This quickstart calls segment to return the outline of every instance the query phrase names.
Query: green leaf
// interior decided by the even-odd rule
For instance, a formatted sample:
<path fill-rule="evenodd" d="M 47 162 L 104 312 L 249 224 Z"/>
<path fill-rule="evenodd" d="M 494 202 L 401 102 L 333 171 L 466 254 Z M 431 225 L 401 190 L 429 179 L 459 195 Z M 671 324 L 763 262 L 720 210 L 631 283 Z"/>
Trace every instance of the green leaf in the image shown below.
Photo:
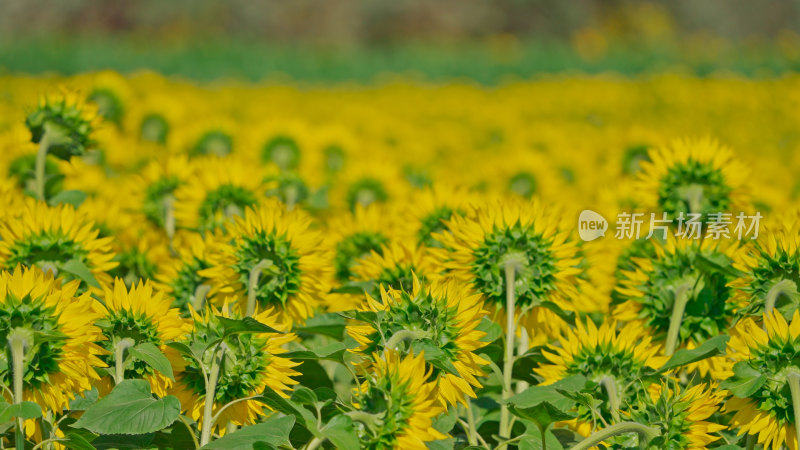
<path fill-rule="evenodd" d="M 363 296 L 367 292 L 372 291 L 374 283 L 370 281 L 349 281 L 330 290 L 330 293 L 346 294 L 359 295 Z"/>
<path fill-rule="evenodd" d="M 285 416 L 281 417 L 272 417 L 261 423 L 254 425 L 244 427 L 219 439 L 211 442 L 202 447 L 202 449 L 242 449 L 240 450 L 264 448 L 256 444 L 266 444 L 272 447 L 290 447 L 289 434 L 295 422 L 295 417 L 291 416 Z"/>
<path fill-rule="evenodd" d="M 480 339 L 482 342 L 486 342 L 490 343 L 495 341 L 503 336 L 503 332 L 501 326 L 495 322 L 485 317 L 483 317 L 478 325 L 475 329 L 479 331 L 483 331 L 486 335 Z"/>
<path fill-rule="evenodd" d="M 552 424 L 556 422 L 572 419 L 576 416 L 568 410 L 563 410 L 559 407 L 554 405 L 547 401 L 542 401 L 532 407 L 522 408 L 511 405 L 509 409 L 513 414 L 521 418 L 529 420 L 533 422 L 543 430 L 546 430 Z"/>
<path fill-rule="evenodd" d="M 335 342 L 315 350 L 297 350 L 281 354 L 281 357 L 296 360 L 328 360 L 338 362 L 342 362 L 343 356 L 347 349 L 345 344 L 341 342 Z"/>
<path fill-rule="evenodd" d="M 737 397 L 741 398 L 745 398 L 750 396 L 756 392 L 762 387 L 767 380 L 767 377 L 757 370 L 753 368 L 745 361 L 740 361 L 735 364 L 733 368 L 734 374 L 720 384 L 720 388 L 728 390 Z"/>
<path fill-rule="evenodd" d="M 158 431 L 168 426 L 176 420 L 180 411 L 180 401 L 175 397 L 170 395 L 158 400 L 152 396 L 149 383 L 144 380 L 124 380 L 115 387 L 109 394 L 87 409 L 84 414 L 73 426 L 79 428 L 84 428 L 99 434 L 143 434 Z"/>
<path fill-rule="evenodd" d="M 166 376 L 170 379 L 174 381 L 173 371 L 170 362 L 157 346 L 149 342 L 145 342 L 128 349 L 129 354 L 146 363 L 154 369 Z"/>
<path fill-rule="evenodd" d="M 450 358 L 442 349 L 430 343 L 424 342 L 415 342 L 413 346 L 415 353 L 419 353 L 420 351 L 424 351 L 424 355 L 425 361 L 437 368 L 452 374 L 459 375 L 457 370 Z"/>
<path fill-rule="evenodd" d="M 8 422 L 18 417 L 25 419 L 34 419 L 42 416 L 42 409 L 38 404 L 28 401 L 24 401 L 16 404 L 0 403 L 0 423 Z"/>
<path fill-rule="evenodd" d="M 99 288 L 100 286 L 96 279 L 84 262 L 78 259 L 72 258 L 58 268 L 62 271 L 72 274 L 90 286 Z"/>
<path fill-rule="evenodd" d="M 257 397 L 257 400 L 265 404 L 274 410 L 282 413 L 288 416 L 294 416 L 299 424 L 307 429 L 316 431 L 316 417 L 308 410 L 281 396 L 269 387 L 265 387 L 261 395 Z"/>
<path fill-rule="evenodd" d="M 296 403 L 303 405 L 316 405 L 319 401 L 314 391 L 306 387 L 302 386 L 299 386 L 294 389 L 291 396 L 291 400 Z"/>
<path fill-rule="evenodd" d="M 346 327 L 346 321 L 339 314 L 333 313 L 329 313 L 313 317 L 307 320 L 303 326 L 294 328 L 297 333 L 304 333 L 328 336 L 338 340 L 343 340 Z"/>
<path fill-rule="evenodd" d="M 455 443 L 455 439 L 451 438 L 447 438 L 447 439 L 425 442 L 429 450 L 450 450 L 454 449 Z M 477 447 L 481 449 L 483 447 Z"/>
<path fill-rule="evenodd" d="M 223 328 L 223 338 L 227 337 L 234 334 L 245 333 L 280 333 L 279 331 L 267 325 L 262 323 L 251 317 L 247 317 L 240 319 L 233 319 L 220 316 L 216 316 Z"/>
<path fill-rule="evenodd" d="M 321 429 L 321 435 L 329 440 L 336 448 L 345 449 L 352 449 L 359 448 L 359 441 L 351 418 L 343 414 L 339 414 L 332 419 Z"/>
<path fill-rule="evenodd" d="M 95 450 L 95 448 L 88 439 L 85 438 L 79 431 L 75 430 L 72 430 L 65 432 L 65 439 L 58 442 L 71 450 Z"/>
<path fill-rule="evenodd" d="M 698 253 L 696 256 L 695 265 L 701 270 L 707 273 L 721 273 L 733 278 L 737 278 L 742 276 L 742 272 L 737 269 L 733 266 L 732 261 L 729 257 L 721 253 L 707 254 Z"/>
<path fill-rule="evenodd" d="M 662 367 L 658 369 L 658 373 L 662 373 L 684 365 L 696 362 L 725 352 L 726 344 L 729 339 L 729 335 L 719 335 L 706 340 L 703 344 L 693 349 L 683 349 L 676 351 L 673 355 Z"/>
<path fill-rule="evenodd" d="M 587 382 L 586 378 L 581 375 L 574 375 L 547 386 L 536 386 L 530 387 L 524 391 L 508 399 L 507 403 L 512 404 L 519 408 L 527 408 L 532 407 L 541 402 L 548 402 L 562 410 L 568 410 L 573 406 L 574 401 L 564 396 L 561 392 L 577 392 L 584 388 Z"/>
<path fill-rule="evenodd" d="M 59 192 L 52 197 L 47 200 L 47 203 L 51 206 L 55 206 L 59 204 L 70 204 L 76 208 L 80 206 L 87 198 L 87 194 L 82 191 L 78 190 L 67 190 Z"/>
<path fill-rule="evenodd" d="M 78 396 L 70 402 L 69 409 L 73 411 L 83 411 L 87 409 L 92 405 L 97 402 L 99 397 L 99 393 L 96 387 L 93 387 L 92 389 L 83 393 L 83 396 Z"/>

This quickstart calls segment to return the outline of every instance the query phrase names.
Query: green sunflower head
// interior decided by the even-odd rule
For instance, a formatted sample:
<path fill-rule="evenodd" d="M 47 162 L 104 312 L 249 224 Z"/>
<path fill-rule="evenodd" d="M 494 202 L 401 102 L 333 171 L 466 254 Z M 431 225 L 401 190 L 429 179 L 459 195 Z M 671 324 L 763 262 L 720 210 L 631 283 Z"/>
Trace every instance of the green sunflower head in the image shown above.
<path fill-rule="evenodd" d="M 175 191 L 182 183 L 178 177 L 174 176 L 163 176 L 146 187 L 144 195 L 144 199 L 141 207 L 142 211 L 146 218 L 159 228 L 163 228 L 165 226 L 168 204 L 167 200 L 171 198 Z"/>
<path fill-rule="evenodd" d="M 116 311 L 110 311 L 106 317 L 95 323 L 101 329 L 106 339 L 99 343 L 108 353 L 100 357 L 109 367 L 113 367 L 115 363 L 115 349 L 120 341 L 128 339 L 132 346 L 148 343 L 158 346 L 164 343 L 160 339 L 157 325 L 152 318 L 128 309 L 123 309 Z M 146 375 L 152 375 L 156 372 L 149 364 L 138 358 L 133 358 L 126 365 L 124 375 L 125 379 L 140 378 Z"/>
<path fill-rule="evenodd" d="M 723 173 L 708 163 L 699 162 L 694 160 L 689 160 L 683 163 L 671 166 L 659 184 L 658 195 L 658 204 L 659 210 L 667 212 L 670 217 L 676 217 L 681 213 L 700 213 L 704 219 L 709 214 L 728 211 L 730 204 L 730 195 L 732 190 L 726 183 Z"/>
<path fill-rule="evenodd" d="M 156 113 L 151 113 L 144 116 L 142 119 L 139 129 L 140 136 L 143 141 L 152 142 L 160 144 L 165 144 L 170 131 L 170 127 L 169 123 L 163 115 Z"/>
<path fill-rule="evenodd" d="M 365 207 L 373 203 L 384 203 L 389 199 L 389 195 L 384 185 L 380 180 L 369 177 L 365 177 L 358 180 L 351 184 L 348 188 L 346 198 L 347 205 L 353 212 L 359 205 Z"/>
<path fill-rule="evenodd" d="M 382 246 L 389 242 L 388 238 L 379 232 L 373 231 L 360 231 L 347 236 L 338 243 L 335 248 L 334 265 L 336 279 L 342 283 L 349 281 L 353 276 L 353 268 L 359 259 L 368 255 L 373 251 L 382 254 Z"/>
<path fill-rule="evenodd" d="M 117 125 L 121 125 L 124 114 L 124 105 L 122 101 L 116 93 L 110 89 L 103 88 L 99 88 L 92 91 L 88 97 L 88 101 L 97 105 L 98 114 L 104 119 Z"/>
<path fill-rule="evenodd" d="M 225 184 L 212 191 L 208 192 L 198 211 L 198 217 L 201 231 L 211 230 L 223 227 L 227 223 L 227 219 L 233 217 L 241 216 L 247 208 L 254 207 L 258 202 L 256 194 L 244 187 L 230 184 Z"/>
<path fill-rule="evenodd" d="M 261 267 L 256 290 L 256 300 L 262 309 L 271 306 L 285 307 L 291 297 L 300 291 L 302 283 L 300 265 L 300 257 L 289 241 L 283 236 L 262 230 L 250 235 L 245 235 L 236 243 L 235 252 L 235 262 L 232 267 L 238 275 L 238 280 L 242 286 L 248 286 L 251 272 L 256 266 Z"/>
<path fill-rule="evenodd" d="M 303 179 L 297 174 L 290 172 L 282 172 L 281 174 L 265 179 L 266 185 L 271 187 L 266 192 L 266 196 L 273 196 L 279 198 L 285 205 L 294 205 L 303 203 L 309 199 L 310 191 Z"/>
<path fill-rule="evenodd" d="M 288 135 L 277 135 L 268 140 L 264 145 L 261 156 L 263 162 L 268 163 L 273 163 L 282 170 L 295 170 L 299 165 L 301 157 L 301 150 L 299 145 L 295 139 Z"/>
<path fill-rule="evenodd" d="M 190 155 L 192 156 L 209 155 L 220 156 L 220 157 L 228 155 L 233 151 L 233 139 L 231 135 L 221 130 L 210 130 L 202 135 L 190 150 Z"/>
<path fill-rule="evenodd" d="M 440 206 L 432 211 L 422 218 L 419 230 L 417 233 L 417 239 L 420 244 L 428 247 L 439 248 L 443 247 L 442 243 L 435 238 L 434 234 L 445 232 L 447 229 L 446 222 L 452 218 L 454 214 L 463 215 L 463 211 L 454 209 L 447 206 Z"/>
<path fill-rule="evenodd" d="M 70 103 L 65 96 L 56 100 L 46 99 L 32 112 L 27 117 L 25 123 L 31 134 L 31 142 L 38 144 L 45 138 L 49 154 L 64 160 L 68 160 L 73 156 L 80 156 L 85 154 L 88 149 L 94 145 L 91 136 L 93 129 L 92 119 L 88 117 L 78 102 Z"/>
<path fill-rule="evenodd" d="M 339 145 L 333 144 L 326 147 L 323 152 L 325 164 L 325 169 L 330 173 L 335 173 L 341 171 L 345 163 L 345 152 Z"/>
<path fill-rule="evenodd" d="M 538 185 L 535 175 L 524 171 L 522 172 L 518 172 L 509 179 L 508 186 L 509 191 L 526 198 L 531 198 L 536 193 Z"/>

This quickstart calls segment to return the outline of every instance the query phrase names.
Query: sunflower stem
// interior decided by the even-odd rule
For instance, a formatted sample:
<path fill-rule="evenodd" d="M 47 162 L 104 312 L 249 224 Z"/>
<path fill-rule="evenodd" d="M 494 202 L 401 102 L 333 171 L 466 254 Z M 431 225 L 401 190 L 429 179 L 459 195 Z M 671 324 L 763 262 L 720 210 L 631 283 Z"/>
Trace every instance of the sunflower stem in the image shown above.
<path fill-rule="evenodd" d="M 25 350 L 33 344 L 33 333 L 29 330 L 22 328 L 15 328 L 9 333 L 7 338 L 12 358 L 13 394 L 13 399 L 15 404 L 21 404 L 24 400 L 24 370 Z M 24 434 L 24 419 L 20 417 L 16 417 L 15 444 L 17 450 L 24 450 L 25 441 Z"/>
<path fill-rule="evenodd" d="M 46 196 L 45 189 L 46 182 L 45 178 L 46 158 L 50 147 L 49 134 L 45 126 L 45 131 L 40 141 L 38 150 L 36 155 L 34 177 L 36 198 L 41 201 L 46 201 L 45 194 Z"/>
<path fill-rule="evenodd" d="M 659 435 L 659 430 L 636 422 L 621 422 L 598 431 L 589 436 L 571 448 L 570 450 L 584 450 L 589 449 L 606 440 L 616 435 L 633 432 L 636 432 L 639 436 L 639 448 L 643 448 L 655 437 Z"/>
<path fill-rule="evenodd" d="M 686 305 L 689 300 L 690 283 L 685 283 L 676 288 L 675 300 L 673 304 L 672 313 L 668 330 L 665 347 L 665 352 L 666 356 L 671 356 L 675 351 L 678 345 L 681 324 Z"/>
<path fill-rule="evenodd" d="M 506 321 L 505 354 L 503 369 L 503 377 L 502 400 L 508 400 L 513 395 L 512 380 L 512 375 L 515 349 L 514 340 L 516 332 L 515 307 L 515 276 L 518 264 L 515 258 L 508 258 L 504 264 L 506 292 Z M 510 431 L 511 426 L 510 413 L 507 403 L 503 402 L 501 406 L 501 410 L 499 430 L 499 436 L 506 438 L 510 438 Z"/>
<path fill-rule="evenodd" d="M 134 341 L 129 338 L 124 338 L 116 343 L 115 348 L 115 383 L 117 384 L 121 383 L 124 379 L 125 365 L 124 353 L 126 349 L 134 345 Z"/>
<path fill-rule="evenodd" d="M 524 326 L 520 328 L 520 337 L 519 342 L 517 345 L 517 354 L 516 358 L 519 358 L 527 352 L 529 348 L 529 336 L 526 328 Z M 529 385 L 527 381 L 522 380 L 518 380 L 516 387 L 516 393 L 518 394 L 528 389 Z"/>
<path fill-rule="evenodd" d="M 247 316 L 252 316 L 255 312 L 257 289 L 259 280 L 262 270 L 272 265 L 273 264 L 271 260 L 261 260 L 250 270 L 248 279 L 247 294 Z"/>
<path fill-rule="evenodd" d="M 197 312 L 199 312 L 203 306 L 205 302 L 207 294 L 210 290 L 210 286 L 206 284 L 201 284 L 196 287 L 193 295 L 191 307 Z"/>
<path fill-rule="evenodd" d="M 173 240 L 176 230 L 176 221 L 174 213 L 174 199 L 171 195 L 167 195 L 163 201 L 165 212 L 165 218 L 164 225 L 166 234 L 168 238 L 169 246 L 171 252 L 175 255 Z"/>
<path fill-rule="evenodd" d="M 324 442 L 324 438 L 315 437 L 306 445 L 305 450 L 312 450 L 316 449 Z"/>
<path fill-rule="evenodd" d="M 475 419 L 472 408 L 471 404 L 471 400 L 469 396 L 465 396 L 466 398 L 466 409 L 468 428 L 468 441 L 471 446 L 477 446 L 477 431 Z"/>
<path fill-rule="evenodd" d="M 617 390 L 617 383 L 615 378 L 609 375 L 605 375 L 599 380 L 599 384 L 605 389 L 608 397 L 610 410 L 615 423 L 620 420 L 619 414 L 620 402 Z"/>
<path fill-rule="evenodd" d="M 787 374 L 787 382 L 788 382 L 792 399 L 793 416 L 796 435 L 795 438 L 798 444 L 800 444 L 800 372 L 793 370 Z"/>
<path fill-rule="evenodd" d="M 213 408 L 216 392 L 216 388 L 225 352 L 225 347 L 224 343 L 219 346 L 211 365 L 209 378 L 204 399 L 204 409 L 200 443 L 201 447 L 209 443 L 214 425 L 213 414 Z"/>
<path fill-rule="evenodd" d="M 765 299 L 764 314 L 770 314 L 775 307 L 778 299 L 782 296 L 793 298 L 797 293 L 797 287 L 794 282 L 788 279 L 782 279 L 774 284 L 769 290 Z"/>
<path fill-rule="evenodd" d="M 415 340 L 424 338 L 429 336 L 429 332 L 425 330 L 418 330 L 420 329 L 410 330 L 404 329 L 398 331 L 393 334 L 386 344 L 386 348 L 394 350 L 403 342 L 409 340 Z"/>

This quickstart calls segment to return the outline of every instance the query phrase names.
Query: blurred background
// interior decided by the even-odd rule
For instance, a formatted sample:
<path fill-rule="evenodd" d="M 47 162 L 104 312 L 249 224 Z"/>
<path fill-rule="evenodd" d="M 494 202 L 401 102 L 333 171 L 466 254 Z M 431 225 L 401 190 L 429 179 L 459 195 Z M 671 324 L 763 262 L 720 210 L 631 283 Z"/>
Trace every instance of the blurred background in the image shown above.
<path fill-rule="evenodd" d="M 125 2 L 96 0 L 0 0 L 0 72 L 35 73 L 54 71 L 66 74 L 108 68 L 128 72 L 143 68 L 203 80 L 234 77 L 247 79 L 284 78 L 314 81 L 365 81 L 392 74 L 432 79 L 466 78 L 487 84 L 509 78 L 564 71 L 639 73 L 651 71 L 681 70 L 700 75 L 722 70 L 751 75 L 772 75 L 800 68 L 800 1 L 688 0 L 649 2 L 622 0 L 260 0 L 130 0 Z"/>

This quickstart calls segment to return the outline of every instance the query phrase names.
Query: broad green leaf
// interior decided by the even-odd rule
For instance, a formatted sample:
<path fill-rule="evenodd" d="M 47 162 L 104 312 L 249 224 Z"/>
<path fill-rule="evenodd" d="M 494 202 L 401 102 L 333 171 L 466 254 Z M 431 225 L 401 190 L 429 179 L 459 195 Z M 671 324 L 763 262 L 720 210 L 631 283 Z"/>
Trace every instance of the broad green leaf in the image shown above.
<path fill-rule="evenodd" d="M 359 441 L 351 418 L 343 414 L 336 416 L 332 419 L 320 430 L 323 437 L 328 439 L 336 448 L 343 449 L 352 449 L 359 448 Z"/>
<path fill-rule="evenodd" d="M 59 267 L 60 270 L 71 274 L 83 281 L 88 285 L 94 287 L 99 288 L 100 286 L 96 279 L 84 262 L 78 259 L 72 258 Z"/>
<path fill-rule="evenodd" d="M 84 392 L 82 396 L 78 396 L 70 402 L 69 409 L 75 411 L 83 411 L 92 405 L 97 401 L 99 397 L 99 393 L 96 387 L 94 387 L 90 390 Z"/>
<path fill-rule="evenodd" d="M 704 254 L 698 253 L 696 256 L 695 265 L 700 269 L 708 273 L 721 273 L 733 278 L 739 278 L 743 273 L 734 267 L 730 258 L 725 255 L 720 253 L 708 254 Z"/>
<path fill-rule="evenodd" d="M 59 204 L 69 204 L 77 208 L 86 200 L 87 196 L 85 192 L 78 190 L 66 190 L 59 192 L 52 197 L 47 199 L 47 203 L 51 206 L 55 206 Z"/>
<path fill-rule="evenodd" d="M 301 406 L 296 404 L 292 401 L 281 396 L 269 387 L 265 387 L 264 392 L 256 399 L 265 404 L 274 410 L 282 413 L 288 416 L 294 416 L 299 424 L 305 428 L 311 430 L 315 430 L 316 422 L 316 418 L 312 412 Z"/>
<path fill-rule="evenodd" d="M 303 405 L 316 405 L 319 401 L 314 391 L 306 387 L 302 386 L 299 386 L 294 389 L 291 396 L 291 400 L 296 403 Z"/>
<path fill-rule="evenodd" d="M 502 337 L 503 335 L 502 327 L 495 322 L 485 317 L 484 317 L 476 328 L 477 331 L 482 331 L 487 334 L 479 340 L 483 342 L 488 342 L 490 343 Z"/>
<path fill-rule="evenodd" d="M 129 354 L 146 363 L 154 369 L 166 376 L 170 379 L 174 381 L 173 371 L 170 362 L 160 349 L 153 344 L 148 342 L 145 342 L 128 349 Z"/>
<path fill-rule="evenodd" d="M 538 425 L 542 430 L 546 430 L 550 425 L 556 422 L 572 419 L 576 416 L 568 410 L 554 405 L 547 401 L 542 401 L 533 406 L 524 408 L 511 405 L 509 409 L 513 414 L 521 418 L 529 420 Z"/>
<path fill-rule="evenodd" d="M 151 393 L 149 383 L 144 380 L 124 380 L 115 387 L 109 394 L 87 409 L 84 414 L 73 426 L 77 428 L 84 428 L 99 434 L 143 434 L 158 431 L 168 426 L 176 420 L 180 411 L 180 401 L 175 397 L 170 395 L 160 399 L 155 399 Z"/>
<path fill-rule="evenodd" d="M 281 357 L 296 360 L 328 360 L 338 362 L 342 362 L 342 358 L 347 349 L 345 345 L 341 342 L 335 342 L 314 350 L 297 350 L 281 354 Z"/>
<path fill-rule="evenodd" d="M 584 388 L 587 382 L 586 378 L 581 375 L 573 375 L 549 386 L 533 386 L 520 393 L 508 399 L 507 403 L 514 405 L 519 408 L 527 408 L 532 407 L 542 402 L 548 402 L 559 409 L 568 410 L 574 405 L 574 401 L 566 397 L 559 391 L 572 392 L 576 392 Z"/>
<path fill-rule="evenodd" d="M 297 333 L 302 333 L 322 335 L 331 337 L 338 340 L 343 339 L 346 326 L 346 322 L 343 317 L 335 313 L 329 313 L 313 317 L 307 320 L 303 326 L 294 328 Z"/>
<path fill-rule="evenodd" d="M 42 408 L 36 403 L 28 401 L 24 401 L 16 404 L 0 403 L 0 423 L 4 423 L 12 420 L 15 418 L 32 419 L 37 418 L 42 416 Z"/>
<path fill-rule="evenodd" d="M 683 349 L 676 351 L 673 355 L 662 367 L 658 369 L 658 373 L 663 373 L 681 366 L 699 361 L 725 352 L 726 344 L 729 339 L 729 335 L 720 335 L 708 339 L 699 346 L 693 349 Z"/>
<path fill-rule="evenodd" d="M 70 450 L 95 450 L 95 448 L 89 440 L 85 437 L 77 430 L 71 430 L 66 432 L 65 433 L 65 439 L 58 442 Z"/>
<path fill-rule="evenodd" d="M 426 442 L 426 444 L 429 450 L 450 450 L 454 449 L 455 443 L 455 439 L 451 438 L 439 440 L 434 441 Z M 479 448 L 483 447 L 476 447 Z"/>
<path fill-rule="evenodd" d="M 424 352 L 425 361 L 437 368 L 452 374 L 458 375 L 458 371 L 446 353 L 442 349 L 427 342 L 414 342 L 413 346 L 415 353 Z"/>
<path fill-rule="evenodd" d="M 223 450 L 232 449 L 253 449 L 264 448 L 260 444 L 266 444 L 274 448 L 281 447 L 290 447 L 289 434 L 295 422 L 295 417 L 291 416 L 285 416 L 281 417 L 272 417 L 261 423 L 244 427 L 219 439 L 211 442 L 202 447 L 202 449 L 219 449 Z"/>
<path fill-rule="evenodd" d="M 720 388 L 728 390 L 737 397 L 742 398 L 748 397 L 755 393 L 767 381 L 767 377 L 757 370 L 753 368 L 745 361 L 740 361 L 735 364 L 733 368 L 734 375 L 720 383 Z"/>
<path fill-rule="evenodd" d="M 267 325 L 262 323 L 251 317 L 247 317 L 240 319 L 233 319 L 220 316 L 216 316 L 223 328 L 223 338 L 234 334 L 243 333 L 280 333 L 279 331 Z"/>
<path fill-rule="evenodd" d="M 359 282 L 355 281 L 350 281 L 340 286 L 338 286 L 330 290 L 330 293 L 347 294 L 359 295 L 363 296 L 367 292 L 371 291 L 373 289 L 374 283 L 370 281 L 363 281 Z"/>

